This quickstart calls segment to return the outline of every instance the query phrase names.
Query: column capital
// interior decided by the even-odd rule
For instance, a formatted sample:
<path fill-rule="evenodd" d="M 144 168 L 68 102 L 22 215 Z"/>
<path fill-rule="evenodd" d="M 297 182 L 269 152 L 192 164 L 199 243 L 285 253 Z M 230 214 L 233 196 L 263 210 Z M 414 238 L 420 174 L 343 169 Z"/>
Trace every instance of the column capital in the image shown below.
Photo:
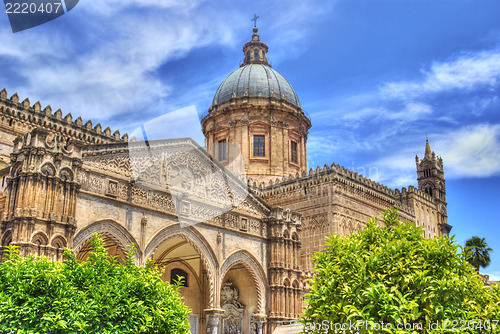
<path fill-rule="evenodd" d="M 218 333 L 218 329 L 221 318 L 225 311 L 222 309 L 205 309 L 204 311 L 207 317 L 207 334 L 216 334 Z"/>
<path fill-rule="evenodd" d="M 253 314 L 252 317 L 259 325 L 259 327 L 262 327 L 265 322 L 267 321 L 267 317 L 266 314 L 258 313 L 260 314 Z"/>

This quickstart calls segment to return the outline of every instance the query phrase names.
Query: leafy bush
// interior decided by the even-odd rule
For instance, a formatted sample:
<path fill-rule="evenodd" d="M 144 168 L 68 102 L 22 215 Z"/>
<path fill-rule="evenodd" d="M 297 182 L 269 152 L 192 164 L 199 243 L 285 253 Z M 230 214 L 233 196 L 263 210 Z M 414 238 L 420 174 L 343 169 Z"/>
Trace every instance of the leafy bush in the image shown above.
<path fill-rule="evenodd" d="M 93 251 L 86 262 L 79 262 L 70 250 L 66 250 L 64 263 L 54 262 L 47 258 L 32 256 L 22 258 L 15 247 L 9 247 L 7 260 L 0 264 L 0 333 L 187 333 L 189 328 L 187 317 L 190 311 L 183 303 L 176 287 L 162 281 L 158 270 L 152 267 L 144 268 L 133 265 L 134 249 L 129 250 L 124 266 L 118 264 L 115 257 L 109 259 L 103 241 L 95 234 L 92 239 Z"/>
<path fill-rule="evenodd" d="M 473 267 L 467 261 L 467 255 L 460 246 L 454 244 L 453 238 L 444 237 L 427 239 L 422 236 L 423 229 L 411 223 L 397 220 L 398 216 L 397 209 L 392 208 L 383 213 L 382 223 L 372 217 L 364 230 L 342 238 L 337 235 L 329 236 L 325 250 L 314 255 L 316 275 L 310 280 L 311 289 L 307 297 L 308 304 L 304 316 L 306 331 L 339 329 L 341 325 L 356 323 L 360 325 L 356 330 L 363 332 L 419 333 L 424 332 L 452 332 L 444 329 L 462 329 L 465 322 L 466 333 L 492 332 L 488 326 L 497 328 L 493 332 L 500 331 L 500 325 L 493 321 L 500 319 L 500 290 L 498 286 L 491 288 L 484 286 L 480 277 Z M 354 327 L 345 327 L 349 333 Z M 398 331 L 398 327 L 406 330 Z"/>

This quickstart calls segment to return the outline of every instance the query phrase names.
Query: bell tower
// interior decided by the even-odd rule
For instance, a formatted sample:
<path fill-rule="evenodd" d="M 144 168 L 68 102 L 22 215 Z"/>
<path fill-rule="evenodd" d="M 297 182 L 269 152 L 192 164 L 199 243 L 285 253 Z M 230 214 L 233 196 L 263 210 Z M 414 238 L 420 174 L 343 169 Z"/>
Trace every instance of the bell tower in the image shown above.
<path fill-rule="evenodd" d="M 442 234 L 448 234 L 451 229 L 447 222 L 447 212 L 446 191 L 443 164 L 443 160 L 441 157 L 437 157 L 434 151 L 432 151 L 428 140 L 426 138 L 426 144 L 424 158 L 420 160 L 417 154 L 416 159 L 418 188 L 433 198 L 437 204 L 439 225 L 441 226 Z"/>

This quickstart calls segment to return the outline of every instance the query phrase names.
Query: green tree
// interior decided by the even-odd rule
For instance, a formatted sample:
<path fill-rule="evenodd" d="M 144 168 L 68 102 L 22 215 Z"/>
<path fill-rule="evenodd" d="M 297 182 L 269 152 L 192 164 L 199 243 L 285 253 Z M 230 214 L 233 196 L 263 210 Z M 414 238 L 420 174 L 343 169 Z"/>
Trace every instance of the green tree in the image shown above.
<path fill-rule="evenodd" d="M 460 246 L 454 244 L 453 238 L 446 237 L 427 239 L 423 237 L 423 229 L 413 223 L 398 221 L 397 209 L 391 208 L 384 213 L 381 222 L 373 218 L 369 220 L 365 229 L 345 237 L 333 235 L 328 238 L 325 250 L 314 255 L 316 273 L 310 281 L 310 291 L 306 297 L 307 305 L 304 315 L 305 329 L 332 332 L 344 325 L 354 325 L 345 332 L 377 333 L 386 332 L 396 333 L 451 332 L 445 328 L 460 327 L 462 319 L 466 324 L 468 333 L 490 332 L 493 326 L 498 330 L 495 320 L 500 316 L 500 291 L 497 285 L 492 289 L 484 286 L 479 275 L 466 260 L 466 254 Z M 459 321 L 458 326 L 451 321 Z"/>
<path fill-rule="evenodd" d="M 7 333 L 188 333 L 188 324 L 187 317 L 190 312 L 183 302 L 176 287 L 162 281 L 158 270 L 150 265 L 146 268 L 138 267 L 133 264 L 135 253 L 134 249 L 129 250 L 125 264 L 119 265 L 116 258 L 109 258 L 102 240 L 95 234 L 92 239 L 93 251 L 86 262 L 79 262 L 71 251 L 66 250 L 64 263 L 54 262 L 47 258 L 31 256 L 22 259 L 15 247 L 9 247 L 6 261 L 0 264 L 0 333 Z"/>
<path fill-rule="evenodd" d="M 485 238 L 481 238 L 477 236 L 474 236 L 466 241 L 465 246 L 469 252 L 468 261 L 471 265 L 475 267 L 478 272 L 480 267 L 484 268 L 488 266 L 491 261 L 489 253 L 493 251 L 488 245 L 485 241 Z"/>

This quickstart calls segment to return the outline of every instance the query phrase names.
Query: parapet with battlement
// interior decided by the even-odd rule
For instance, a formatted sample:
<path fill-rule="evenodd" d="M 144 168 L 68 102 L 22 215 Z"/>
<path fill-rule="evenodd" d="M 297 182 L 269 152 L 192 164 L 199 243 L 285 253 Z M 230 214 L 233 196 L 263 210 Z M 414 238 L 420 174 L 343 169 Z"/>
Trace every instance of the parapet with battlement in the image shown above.
<path fill-rule="evenodd" d="M 120 131 L 117 130 L 113 132 L 108 126 L 104 129 L 100 123 L 93 125 L 91 119 L 84 123 L 80 116 L 73 120 L 73 115 L 70 113 L 64 116 L 61 109 L 57 109 L 54 113 L 50 105 L 43 108 L 39 100 L 32 105 L 29 99 L 25 98 L 21 103 L 17 92 L 9 97 L 5 88 L 0 91 L 0 156 L 6 160 L 12 149 L 12 144 L 15 138 L 23 135 L 36 128 L 43 128 L 53 133 L 64 136 L 68 139 L 79 140 L 86 144 L 96 144 L 112 142 L 128 142 L 128 134 L 120 135 Z"/>

